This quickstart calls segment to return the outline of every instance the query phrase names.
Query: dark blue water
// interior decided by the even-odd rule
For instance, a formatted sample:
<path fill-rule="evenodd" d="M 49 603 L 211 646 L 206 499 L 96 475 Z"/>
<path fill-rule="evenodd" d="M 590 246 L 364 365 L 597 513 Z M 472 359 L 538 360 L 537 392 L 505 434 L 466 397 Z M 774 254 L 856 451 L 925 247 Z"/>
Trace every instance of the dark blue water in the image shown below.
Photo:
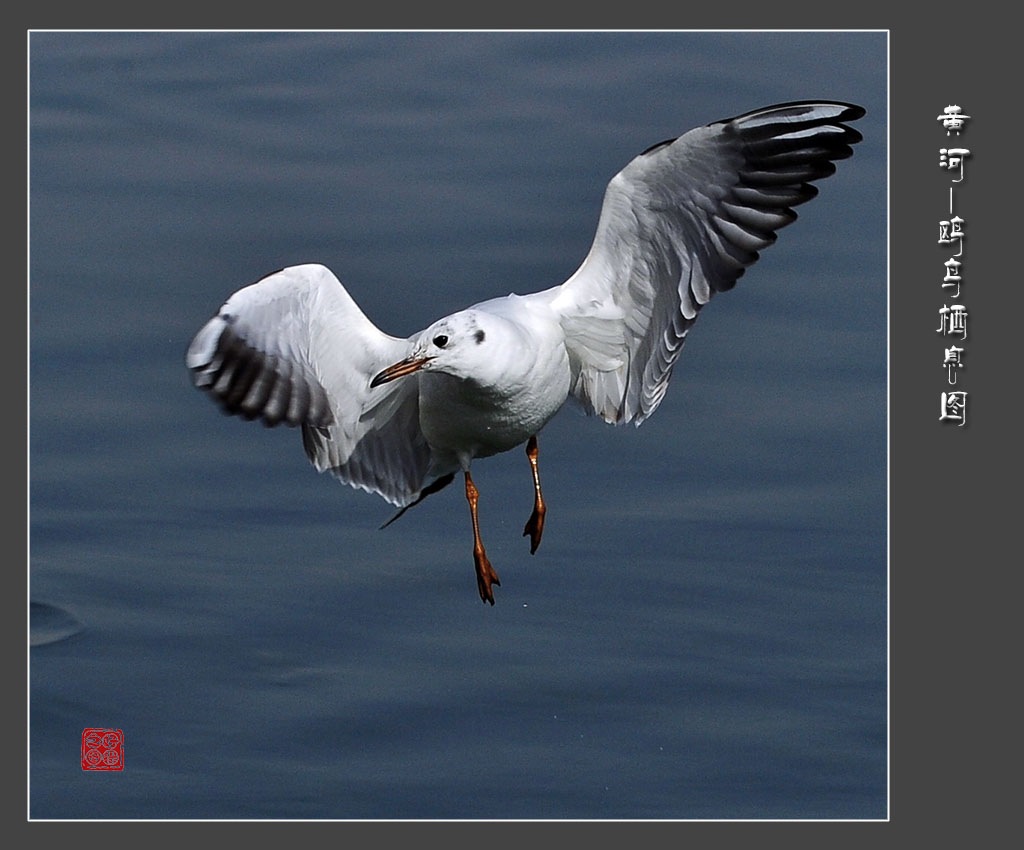
<path fill-rule="evenodd" d="M 35 33 L 31 38 L 31 816 L 45 818 L 876 818 L 887 815 L 886 276 L 886 47 L 884 34 L 223 34 Z M 474 585 L 468 512 L 459 486 L 432 497 L 382 532 L 391 506 L 312 471 L 296 433 L 224 418 L 191 384 L 182 359 L 191 336 L 233 290 L 280 266 L 309 260 L 328 264 L 381 329 L 404 336 L 475 300 L 556 285 L 574 271 L 590 244 L 605 183 L 651 142 L 770 103 L 819 96 L 864 104 L 864 142 L 734 291 L 711 304 L 692 333 L 663 406 L 644 427 L 616 429 L 567 410 L 541 434 L 541 467 L 549 510 L 543 545 L 532 558 L 520 533 L 533 502 L 528 463 L 519 451 L 476 464 L 484 539 L 502 581 L 495 607 L 481 605 Z M 124 729 L 125 770 L 83 772 L 80 747 L 84 727 Z"/>

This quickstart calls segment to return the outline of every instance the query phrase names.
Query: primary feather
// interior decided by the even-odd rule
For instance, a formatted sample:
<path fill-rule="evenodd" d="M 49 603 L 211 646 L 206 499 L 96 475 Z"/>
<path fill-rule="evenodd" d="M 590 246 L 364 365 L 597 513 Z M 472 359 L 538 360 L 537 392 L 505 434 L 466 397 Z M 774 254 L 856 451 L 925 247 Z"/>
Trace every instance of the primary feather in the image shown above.
<path fill-rule="evenodd" d="M 561 316 L 574 369 L 573 393 L 585 406 L 611 423 L 641 422 L 652 414 L 662 399 L 687 334 L 699 312 L 715 293 L 730 289 L 763 249 L 776 240 L 776 231 L 797 218 L 791 207 L 813 198 L 818 191 L 808 182 L 832 175 L 835 160 L 850 156 L 861 135 L 841 122 L 863 117 L 864 109 L 845 103 L 799 102 L 769 107 L 692 130 L 675 140 L 651 147 L 628 164 L 607 187 L 593 246 L 577 272 L 562 285 L 543 294 Z"/>

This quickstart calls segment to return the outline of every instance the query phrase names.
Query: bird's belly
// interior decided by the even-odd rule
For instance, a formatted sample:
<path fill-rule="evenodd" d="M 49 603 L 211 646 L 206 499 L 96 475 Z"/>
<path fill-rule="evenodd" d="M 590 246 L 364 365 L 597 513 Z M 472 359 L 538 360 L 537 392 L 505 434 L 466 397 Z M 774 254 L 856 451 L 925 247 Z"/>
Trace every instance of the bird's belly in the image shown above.
<path fill-rule="evenodd" d="M 425 437 L 434 451 L 452 455 L 460 461 L 504 452 L 519 445 L 538 432 L 561 407 L 568 394 L 569 376 L 567 368 L 563 377 L 536 385 L 529 383 L 513 387 L 504 387 L 498 391 L 440 373 L 422 373 L 420 392 L 420 422 Z"/>

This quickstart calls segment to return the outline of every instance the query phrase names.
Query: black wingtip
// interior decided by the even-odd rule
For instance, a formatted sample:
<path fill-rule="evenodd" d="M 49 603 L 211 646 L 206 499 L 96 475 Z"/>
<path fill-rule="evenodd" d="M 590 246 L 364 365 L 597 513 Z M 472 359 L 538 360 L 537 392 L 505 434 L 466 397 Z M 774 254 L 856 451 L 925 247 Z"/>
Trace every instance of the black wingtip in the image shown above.
<path fill-rule="evenodd" d="M 390 519 L 385 522 L 378 530 L 383 530 L 400 518 L 406 511 L 422 502 L 426 497 L 441 490 L 453 481 L 454 477 L 454 473 L 449 473 L 436 479 L 424 488 L 416 499 L 403 507 Z"/>

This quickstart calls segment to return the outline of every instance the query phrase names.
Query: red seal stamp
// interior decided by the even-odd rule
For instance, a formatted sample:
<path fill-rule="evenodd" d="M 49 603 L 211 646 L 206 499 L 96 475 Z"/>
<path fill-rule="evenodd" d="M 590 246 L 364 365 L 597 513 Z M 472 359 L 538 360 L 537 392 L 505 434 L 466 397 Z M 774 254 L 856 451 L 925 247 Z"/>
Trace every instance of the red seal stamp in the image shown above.
<path fill-rule="evenodd" d="M 124 738 L 122 730 L 105 728 L 85 728 L 82 735 L 82 770 L 123 770 L 124 764 Z"/>

